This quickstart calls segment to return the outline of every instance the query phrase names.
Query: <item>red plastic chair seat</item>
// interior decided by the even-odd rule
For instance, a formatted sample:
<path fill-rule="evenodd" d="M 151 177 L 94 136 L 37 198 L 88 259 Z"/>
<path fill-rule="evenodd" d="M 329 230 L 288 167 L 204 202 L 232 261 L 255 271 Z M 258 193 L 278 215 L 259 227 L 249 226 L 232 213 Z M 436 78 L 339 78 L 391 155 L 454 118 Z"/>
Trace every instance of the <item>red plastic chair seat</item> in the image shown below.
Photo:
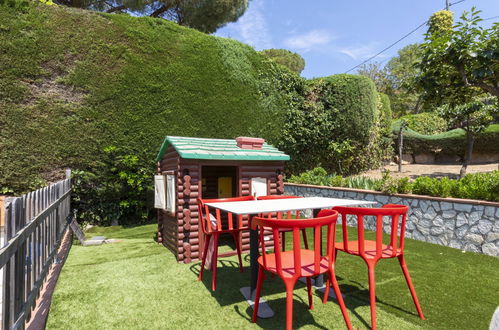
<path fill-rule="evenodd" d="M 360 255 L 358 247 L 358 241 L 348 241 L 348 252 L 344 247 L 344 242 L 337 242 L 335 245 L 336 249 L 349 253 L 350 254 Z M 367 258 L 375 258 L 376 254 L 376 241 L 366 240 L 364 241 L 365 253 Z M 392 258 L 401 255 L 401 249 L 397 247 L 395 255 L 392 254 L 393 250 L 392 247 L 384 244 L 382 244 L 382 253 L 381 258 Z"/>
<path fill-rule="evenodd" d="M 300 249 L 301 263 L 301 276 L 314 276 L 314 250 Z M 294 250 L 286 251 L 281 253 L 281 260 L 283 271 L 283 277 L 288 278 L 292 278 L 295 274 L 294 263 Z M 276 256 L 274 253 L 266 255 L 266 270 L 277 275 Z M 321 257 L 320 262 L 320 274 L 326 273 L 328 270 L 328 262 L 326 257 Z M 264 265 L 263 258 L 261 255 L 258 259 L 259 264 L 263 267 Z"/>

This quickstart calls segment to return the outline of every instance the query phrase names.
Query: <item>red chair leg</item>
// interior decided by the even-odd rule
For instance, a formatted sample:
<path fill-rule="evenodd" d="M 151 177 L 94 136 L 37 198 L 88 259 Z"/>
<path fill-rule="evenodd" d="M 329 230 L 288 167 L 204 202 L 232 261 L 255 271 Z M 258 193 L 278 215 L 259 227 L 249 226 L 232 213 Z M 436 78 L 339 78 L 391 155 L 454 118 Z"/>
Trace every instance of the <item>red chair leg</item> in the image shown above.
<path fill-rule="evenodd" d="M 350 321 L 349 317 L 338 283 L 336 279 L 334 269 L 330 271 L 328 278 L 328 282 L 331 282 L 336 296 L 336 299 L 340 307 L 341 312 L 345 322 L 348 329 L 352 329 L 351 321 Z M 328 298 L 329 289 L 328 291 L 328 288 L 325 292 L 326 294 L 324 298 L 324 302 L 326 302 Z"/>
<path fill-rule="evenodd" d="M 308 294 L 309 309 L 312 310 L 313 308 L 312 292 L 311 279 L 310 277 L 306 277 L 306 282 Z"/>
<path fill-rule="evenodd" d="M 217 268 L 218 248 L 218 244 L 219 234 L 213 234 L 214 244 L 214 249 L 212 263 L 212 267 L 213 271 L 212 276 L 212 291 L 215 291 L 216 289 L 216 282 Z"/>
<path fill-rule="evenodd" d="M 243 268 L 241 252 L 240 239 L 240 232 L 237 232 L 233 234 L 234 239 L 239 262 L 239 268 L 240 272 L 243 272 Z"/>
<path fill-rule="evenodd" d="M 370 300 L 371 320 L 371 324 L 372 330 L 376 330 L 376 305 L 375 284 L 375 270 L 374 265 L 368 265 L 369 290 Z"/>
<path fill-rule="evenodd" d="M 284 281 L 286 288 L 286 330 L 292 330 L 293 308 L 293 291 L 296 280 L 294 279 L 286 279 Z"/>
<path fill-rule="evenodd" d="M 308 249 L 308 242 L 306 233 L 306 229 L 302 229 L 303 240 L 305 249 Z"/>
<path fill-rule="evenodd" d="M 261 266 L 259 266 L 259 270 L 258 274 L 256 291 L 255 294 L 255 298 L 253 308 L 252 322 L 255 323 L 257 319 L 258 315 L 259 302 L 260 298 L 261 292 L 262 283 L 264 279 L 264 268 Z"/>
<path fill-rule="evenodd" d="M 202 262 L 200 272 L 198 278 L 198 280 L 202 281 L 203 272 L 206 260 L 207 254 L 208 249 L 210 240 L 211 239 L 211 235 L 206 235 L 206 239 L 205 243 L 204 250 L 202 258 Z"/>
<path fill-rule="evenodd" d="M 414 288 L 409 273 L 408 269 L 405 262 L 404 255 L 399 255 L 398 258 L 401 267 L 404 275 L 411 294 L 414 303 L 416 307 L 418 313 L 421 319 L 423 320 L 425 319 L 421 308 Z"/>

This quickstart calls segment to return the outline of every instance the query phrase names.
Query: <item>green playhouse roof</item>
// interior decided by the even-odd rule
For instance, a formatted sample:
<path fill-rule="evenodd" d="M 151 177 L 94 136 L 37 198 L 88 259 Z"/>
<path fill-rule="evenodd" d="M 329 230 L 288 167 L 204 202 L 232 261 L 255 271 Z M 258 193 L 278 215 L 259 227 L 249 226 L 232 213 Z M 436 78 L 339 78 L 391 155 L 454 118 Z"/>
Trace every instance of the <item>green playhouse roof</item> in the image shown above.
<path fill-rule="evenodd" d="M 156 162 L 160 160 L 168 149 L 169 145 L 173 146 L 181 158 L 190 159 L 223 160 L 243 160 L 286 161 L 290 159 L 288 155 L 265 142 L 261 150 L 243 149 L 238 147 L 235 139 L 218 139 L 198 138 L 186 137 L 166 136 L 164 141 L 156 158 Z"/>

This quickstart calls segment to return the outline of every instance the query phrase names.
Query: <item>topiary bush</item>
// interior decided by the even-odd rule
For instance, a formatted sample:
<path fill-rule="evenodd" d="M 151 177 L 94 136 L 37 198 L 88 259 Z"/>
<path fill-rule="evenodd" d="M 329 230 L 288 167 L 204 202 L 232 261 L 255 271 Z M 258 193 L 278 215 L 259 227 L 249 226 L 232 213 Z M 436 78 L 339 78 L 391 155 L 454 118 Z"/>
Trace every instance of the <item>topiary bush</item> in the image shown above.
<path fill-rule="evenodd" d="M 417 114 L 412 114 L 401 117 L 399 120 L 403 120 L 407 123 L 407 127 L 421 134 L 427 135 L 431 135 L 441 133 L 447 131 L 448 125 L 447 121 L 441 117 L 437 114 L 429 112 L 424 112 Z"/>
<path fill-rule="evenodd" d="M 404 130 L 404 153 L 427 153 L 431 152 L 443 155 L 457 155 L 463 158 L 465 150 L 465 140 L 466 138 L 464 129 L 455 129 L 442 133 L 431 135 L 427 135 L 421 134 L 411 129 Z M 476 135 L 474 145 L 473 152 L 488 153 L 499 153 L 499 124 L 492 124 L 482 132 Z M 398 141 L 396 135 L 399 132 L 400 122 L 399 120 L 392 125 L 395 146 L 398 148 Z"/>
<path fill-rule="evenodd" d="M 288 165 L 288 169 L 292 174 L 320 166 L 331 172 L 339 173 L 344 175 L 358 172 L 379 165 L 382 153 L 380 145 L 381 136 L 381 127 L 378 106 L 378 96 L 374 84 L 369 78 L 363 76 L 343 74 L 307 81 L 301 106 L 290 110 L 286 113 L 280 141 L 278 147 L 291 155 L 291 161 Z"/>

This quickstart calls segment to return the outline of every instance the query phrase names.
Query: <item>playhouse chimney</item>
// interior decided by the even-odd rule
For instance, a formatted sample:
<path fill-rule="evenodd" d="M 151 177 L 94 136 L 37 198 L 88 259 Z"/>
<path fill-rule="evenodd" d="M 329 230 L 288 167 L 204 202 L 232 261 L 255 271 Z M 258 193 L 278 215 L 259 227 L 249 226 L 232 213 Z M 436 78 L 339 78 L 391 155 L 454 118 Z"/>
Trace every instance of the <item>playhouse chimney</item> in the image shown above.
<path fill-rule="evenodd" d="M 261 138 L 245 137 L 237 137 L 236 139 L 237 145 L 239 148 L 244 149 L 261 150 L 265 141 L 265 140 Z"/>

